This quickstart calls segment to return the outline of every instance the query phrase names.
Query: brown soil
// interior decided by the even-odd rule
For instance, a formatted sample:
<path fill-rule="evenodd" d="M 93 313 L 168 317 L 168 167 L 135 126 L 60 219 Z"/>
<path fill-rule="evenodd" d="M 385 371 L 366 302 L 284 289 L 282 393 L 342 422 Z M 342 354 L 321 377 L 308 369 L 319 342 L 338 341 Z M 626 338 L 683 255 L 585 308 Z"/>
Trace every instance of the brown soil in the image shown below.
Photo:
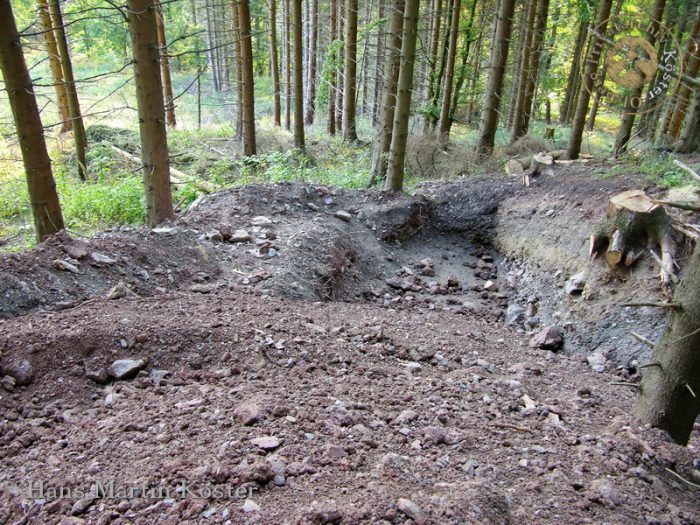
<path fill-rule="evenodd" d="M 28 386 L 13 386 L 9 376 L 1 377 L 0 398 L 0 523 L 343 523 L 553 523 L 700 523 L 697 432 L 688 448 L 669 443 L 660 432 L 641 427 L 629 417 L 635 389 L 622 383 L 634 383 L 645 352 L 627 334 L 631 327 L 653 337 L 664 327 L 661 313 L 617 307 L 627 300 L 659 296 L 652 262 L 645 260 L 629 275 L 610 275 L 601 262 L 586 263 L 584 242 L 611 194 L 630 187 L 643 187 L 642 178 L 631 175 L 601 182 L 579 168 L 568 167 L 526 189 L 499 176 L 426 184 L 420 197 L 398 197 L 296 184 L 246 187 L 206 197 L 165 230 L 108 232 L 82 243 L 58 235 L 33 252 L 2 258 L 0 268 L 0 348 L 3 371 L 12 373 L 26 359 L 34 372 Z M 560 325 L 566 345 L 560 353 L 529 348 L 529 338 L 547 324 Z M 145 368 L 131 379 L 107 381 L 106 370 L 117 359 L 143 359 Z M 538 324 L 507 323 L 508 312 L 529 302 L 537 307 Z M 582 296 L 569 296 L 562 287 L 570 276 L 587 267 L 588 279 Z M 115 497 L 81 497 L 76 491 L 112 482 Z M 220 239 L 243 228 L 252 240 L 233 244 Z M 104 297 L 121 281 L 131 292 L 113 301 Z M 603 356 L 601 372 L 593 372 L 586 357 L 593 352 Z M 56 269 L 57 258 L 74 265 L 79 273 Z M 57 498 L 52 489 L 72 489 L 72 499 Z M 145 486 L 146 495 L 121 494 Z"/>

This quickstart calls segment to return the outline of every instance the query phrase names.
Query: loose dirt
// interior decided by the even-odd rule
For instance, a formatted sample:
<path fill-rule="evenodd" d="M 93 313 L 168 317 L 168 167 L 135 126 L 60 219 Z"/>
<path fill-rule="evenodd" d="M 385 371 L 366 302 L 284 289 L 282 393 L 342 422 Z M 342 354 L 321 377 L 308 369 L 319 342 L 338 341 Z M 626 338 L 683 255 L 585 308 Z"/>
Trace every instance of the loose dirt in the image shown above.
<path fill-rule="evenodd" d="M 627 334 L 632 329 L 654 338 L 664 326 L 661 312 L 620 307 L 627 301 L 661 297 L 653 261 L 644 260 L 628 275 L 611 275 L 600 261 L 588 261 L 586 240 L 612 193 L 646 186 L 635 174 L 604 181 L 591 178 L 589 168 L 569 166 L 525 189 L 515 180 L 494 176 L 424 184 L 416 197 L 390 197 L 376 192 L 348 191 L 298 183 L 238 188 L 207 196 L 171 224 L 155 230 L 115 230 L 81 242 L 60 234 L 32 252 L 2 258 L 0 271 L 0 348 L 3 371 L 0 393 L 0 523 L 437 523 L 700 523 L 698 436 L 685 448 L 669 443 L 660 432 L 639 426 L 630 416 L 645 350 Z M 565 343 L 559 352 L 530 348 L 529 339 L 545 326 L 557 324 Z M 571 296 L 564 287 L 571 276 L 583 272 L 587 278 L 581 294 Z M 132 360 L 133 373 L 115 380 L 117 360 Z M 57 498 L 59 488 L 72 498 Z"/>

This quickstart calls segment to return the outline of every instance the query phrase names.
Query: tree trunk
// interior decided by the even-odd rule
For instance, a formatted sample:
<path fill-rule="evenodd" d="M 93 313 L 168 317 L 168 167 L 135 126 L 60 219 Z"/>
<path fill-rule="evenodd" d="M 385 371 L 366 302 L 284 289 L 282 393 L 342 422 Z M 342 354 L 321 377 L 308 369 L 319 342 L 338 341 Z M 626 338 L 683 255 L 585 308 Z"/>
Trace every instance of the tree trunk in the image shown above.
<path fill-rule="evenodd" d="M 310 35 L 309 58 L 309 64 L 307 80 L 307 99 L 305 120 L 307 125 L 312 125 L 314 121 L 315 113 L 316 83 L 317 69 L 318 40 L 319 31 L 318 24 L 318 0 L 313 0 L 311 4 L 310 22 L 311 27 L 309 29 Z"/>
<path fill-rule="evenodd" d="M 237 104 L 235 134 L 235 139 L 239 141 L 242 139 L 243 131 L 243 88 L 241 52 L 242 49 L 241 44 L 238 0 L 232 0 L 231 6 L 232 8 L 232 23 L 233 45 L 233 62 L 235 66 L 235 71 Z"/>
<path fill-rule="evenodd" d="M 280 89 L 280 78 L 279 63 L 277 41 L 277 0 L 270 0 L 269 24 L 270 26 L 270 49 L 271 71 L 273 86 L 273 118 L 275 126 L 281 126 L 281 112 Z"/>
<path fill-rule="evenodd" d="M 461 8 L 461 0 L 454 0 L 450 33 L 450 37 L 445 77 L 445 84 L 443 92 L 443 97 L 439 121 L 439 136 L 442 144 L 446 145 L 449 140 L 449 134 L 451 117 L 451 107 L 452 91 L 459 33 L 459 23 Z"/>
<path fill-rule="evenodd" d="M 376 73 L 374 76 L 374 81 L 372 111 L 371 119 L 373 127 L 377 127 L 379 123 L 380 110 L 379 105 L 381 98 L 380 94 L 382 90 L 383 77 L 386 73 L 384 65 L 386 54 L 385 33 L 384 26 L 380 24 L 377 34 L 376 47 L 377 51 L 376 66 Z M 385 15 L 384 9 L 386 0 L 379 0 L 379 11 L 378 15 L 379 19 L 383 19 Z"/>
<path fill-rule="evenodd" d="M 440 59 L 435 78 L 433 79 L 432 94 L 431 100 L 430 98 L 428 115 L 429 121 L 428 129 L 423 131 L 433 131 L 438 123 L 439 113 L 439 103 L 442 92 L 443 81 L 446 68 L 450 37 L 449 29 L 444 32 L 442 40 Z M 455 0 L 448 0 L 447 11 L 447 19 L 446 28 L 451 28 L 452 8 Z"/>
<path fill-rule="evenodd" d="M 567 155 L 569 159 L 577 159 L 580 153 L 583 134 L 591 91 L 595 80 L 595 74 L 597 70 L 602 47 L 603 44 L 593 37 L 586 60 L 586 64 L 583 77 L 581 81 L 581 87 L 579 91 L 578 100 L 567 151 Z M 600 35 L 605 35 L 606 29 L 612 6 L 612 0 L 601 0 L 595 27 Z"/>
<path fill-rule="evenodd" d="M 526 21 L 525 32 L 521 57 L 518 90 L 514 101 L 515 107 L 513 118 L 513 131 L 511 141 L 512 143 L 523 134 L 521 131 L 524 125 L 525 118 L 524 116 L 525 112 L 526 94 L 531 75 L 530 67 L 533 42 L 535 30 L 535 21 L 536 19 L 538 0 L 528 0 L 528 13 Z"/>
<path fill-rule="evenodd" d="M 620 155 L 626 151 L 628 144 L 631 139 L 632 130 L 637 113 L 637 109 L 641 104 L 638 105 L 633 101 L 641 99 L 644 88 L 644 83 L 633 89 L 628 96 L 620 126 L 618 130 L 614 147 L 614 156 Z M 649 24 L 649 30 L 646 35 L 646 39 L 652 47 L 655 47 L 657 36 L 665 8 L 666 0 L 655 0 L 652 15 Z"/>
<path fill-rule="evenodd" d="M 514 133 L 513 137 L 516 139 L 524 135 L 528 132 L 536 87 L 539 77 L 540 64 L 549 10 L 549 0 L 540 0 L 534 32 L 533 38 L 532 47 L 526 80 L 525 95 L 522 112 L 522 119 L 520 123 L 520 129 L 514 128 Z"/>
<path fill-rule="evenodd" d="M 426 83 L 425 102 L 431 102 L 434 97 L 434 84 L 438 74 L 438 54 L 440 42 L 442 18 L 443 14 L 443 0 L 433 0 L 433 7 L 431 15 L 432 25 L 430 50 L 430 54 L 428 60 L 428 72 L 426 76 Z M 430 131 L 432 123 L 432 119 L 429 110 L 423 114 L 423 132 L 426 133 Z"/>
<path fill-rule="evenodd" d="M 238 3 L 238 14 L 241 45 L 241 72 L 243 91 L 242 110 L 243 130 L 243 148 L 244 156 L 251 156 L 256 155 L 256 137 L 255 122 L 254 89 L 253 59 L 251 29 L 251 23 L 249 5 L 249 0 L 240 0 Z"/>
<path fill-rule="evenodd" d="M 330 74 L 328 94 L 328 119 L 327 126 L 328 132 L 332 137 L 336 132 L 336 108 L 335 103 L 336 99 L 337 79 L 337 75 L 334 69 Z M 336 30 L 337 26 L 337 0 L 331 0 L 329 12 L 329 31 L 330 51 L 328 60 L 335 66 L 337 59 L 337 52 L 335 48 L 334 43 L 337 38 Z"/>
<path fill-rule="evenodd" d="M 131 37 L 140 133 L 144 171 L 144 180 L 147 211 L 147 223 L 151 227 L 174 217 L 170 181 L 168 149 L 165 122 L 165 113 L 161 78 L 155 7 L 152 0 L 127 0 L 129 31 Z"/>
<path fill-rule="evenodd" d="M 302 0 L 293 0 L 293 14 L 294 78 L 294 147 L 303 152 L 305 149 L 303 103 L 303 61 L 302 38 Z"/>
<path fill-rule="evenodd" d="M 490 61 L 492 66 L 489 72 L 485 102 L 482 111 L 478 149 L 481 154 L 489 154 L 493 151 L 495 140 L 495 135 L 498 123 L 500 106 L 504 75 L 509 51 L 510 38 L 512 30 L 512 21 L 514 12 L 515 0 L 502 0 L 496 21 L 495 46 L 493 44 Z"/>
<path fill-rule="evenodd" d="M 391 191 L 398 192 L 403 190 L 404 168 L 409 125 L 416 45 L 418 28 L 419 0 L 406 0 L 404 15 L 403 32 L 401 51 L 401 62 L 397 89 L 396 106 L 392 134 L 386 184 L 386 189 Z"/>
<path fill-rule="evenodd" d="M 37 9 L 45 40 L 56 97 L 57 105 L 61 122 L 61 133 L 69 132 L 73 129 L 61 64 L 48 6 L 48 0 L 37 0 Z"/>
<path fill-rule="evenodd" d="M 660 341 L 654 348 L 651 361 L 652 366 L 646 367 L 641 384 L 640 394 L 635 407 L 634 414 L 644 422 L 667 431 L 675 442 L 683 445 L 687 444 L 696 419 L 700 411 L 700 344 L 700 295 L 697 291 L 700 287 L 700 248 L 696 247 L 684 275 L 673 296 L 673 303 L 679 305 L 670 312 L 666 329 Z"/>
<path fill-rule="evenodd" d="M 464 37 L 463 47 L 461 53 L 461 62 L 457 79 L 453 92 L 451 106 L 451 117 L 448 122 L 448 134 L 455 119 L 453 114 L 456 114 L 460 99 L 460 96 L 466 77 L 468 61 L 470 57 L 470 53 L 472 41 L 473 24 L 476 12 L 477 0 L 472 0 L 468 22 Z"/>
<path fill-rule="evenodd" d="M 513 25 L 517 28 L 518 34 L 518 43 L 515 58 L 513 62 L 511 79 L 510 94 L 508 101 L 508 111 L 505 123 L 506 129 L 511 130 L 515 113 L 515 109 L 521 74 L 522 53 L 523 51 L 526 31 L 525 31 L 529 5 L 525 4 L 520 8 L 520 12 L 517 26 Z"/>
<path fill-rule="evenodd" d="M 677 138 L 690 100 L 692 96 L 692 89 L 687 83 L 679 81 L 679 87 L 674 111 L 670 120 L 668 132 L 673 139 Z M 700 7 L 699 11 L 690 34 L 685 54 L 686 58 L 686 63 L 685 75 L 695 78 L 700 68 L 700 43 L 699 39 L 700 27 Z"/>
<path fill-rule="evenodd" d="M 570 122 L 573 112 L 573 106 L 572 102 L 576 96 L 573 94 L 578 92 L 578 79 L 580 75 L 580 61 L 586 40 L 588 20 L 582 16 L 579 25 L 579 29 L 573 53 L 571 65 L 567 79 L 567 85 L 564 96 L 559 108 L 559 122 L 563 125 Z"/>
<path fill-rule="evenodd" d="M 47 237 L 63 229 L 64 225 L 54 179 L 52 174 L 51 163 L 46 146 L 43 128 L 30 77 L 23 54 L 10 0 L 0 0 L 0 32 L 3 36 L 0 40 L 0 65 L 19 140 L 27 181 L 29 195 L 37 239 L 41 242 Z"/>
<path fill-rule="evenodd" d="M 336 94 L 335 107 L 336 111 L 335 120 L 335 126 L 337 131 L 343 131 L 344 99 L 344 80 L 343 76 L 344 66 L 344 61 L 340 57 L 344 57 L 344 53 L 339 53 L 338 59 L 341 64 L 339 64 L 336 73 Z M 344 36 L 344 16 L 343 12 L 344 0 L 337 1 L 337 19 L 336 17 L 337 26 L 336 30 L 337 40 L 343 40 Z"/>
<path fill-rule="evenodd" d="M 346 0 L 345 5 L 346 19 L 345 51 L 344 96 L 344 139 L 351 142 L 357 141 L 356 124 L 356 100 L 357 78 L 357 34 L 358 12 L 358 4 L 357 0 Z"/>
<path fill-rule="evenodd" d="M 396 104 L 396 93 L 400 69 L 403 26 L 403 17 L 405 0 L 392 0 L 388 6 L 390 19 L 386 52 L 385 75 L 382 99 L 383 110 L 381 120 L 381 128 L 377 142 L 374 149 L 373 156 L 372 170 L 369 182 L 370 187 L 378 179 L 384 179 L 386 174 L 388 157 L 390 149 Z"/>
<path fill-rule="evenodd" d="M 65 84 L 65 88 L 72 122 L 79 176 L 82 181 L 87 180 L 87 162 L 86 158 L 87 140 L 76 87 L 73 70 L 60 5 L 60 0 L 49 0 L 49 10 L 52 21 Z"/>
<path fill-rule="evenodd" d="M 284 8 L 285 46 L 284 44 L 285 66 L 285 130 L 291 131 L 291 124 L 292 76 L 291 37 L 291 23 L 290 2 L 293 0 L 282 0 Z"/>
<path fill-rule="evenodd" d="M 158 43 L 160 50 L 160 64 L 163 87 L 163 93 L 166 115 L 167 127 L 176 128 L 176 120 L 172 82 L 170 73 L 169 60 L 163 14 L 162 6 L 160 0 L 154 0 L 156 8 L 157 31 Z"/>
<path fill-rule="evenodd" d="M 216 52 L 216 42 L 214 29 L 211 18 L 212 16 L 212 9 L 209 3 L 209 0 L 205 0 L 204 6 L 205 29 L 204 33 L 207 50 L 207 55 L 209 67 L 212 78 L 213 87 L 216 92 L 220 91 L 220 85 L 218 76 L 218 72 Z"/>
<path fill-rule="evenodd" d="M 676 151 L 687 154 L 695 152 L 700 146 L 700 87 L 695 90 L 693 101 L 685 119 L 685 123 L 678 142 L 676 146 Z"/>

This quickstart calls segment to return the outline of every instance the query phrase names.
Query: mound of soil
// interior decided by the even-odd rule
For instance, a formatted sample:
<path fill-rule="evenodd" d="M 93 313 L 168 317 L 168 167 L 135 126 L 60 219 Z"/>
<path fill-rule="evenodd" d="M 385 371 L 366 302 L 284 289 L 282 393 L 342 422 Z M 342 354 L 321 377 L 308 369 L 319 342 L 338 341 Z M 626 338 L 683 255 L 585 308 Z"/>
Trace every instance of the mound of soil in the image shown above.
<path fill-rule="evenodd" d="M 697 480 L 697 435 L 688 449 L 668 443 L 660 432 L 640 427 L 629 416 L 643 350 L 627 333 L 632 328 L 652 337 L 664 327 L 661 312 L 619 308 L 619 303 L 658 295 L 653 264 L 644 260 L 628 275 L 612 275 L 600 261 L 587 262 L 585 242 L 611 194 L 644 184 L 638 175 L 598 182 L 580 167 L 569 166 L 527 188 L 498 176 L 425 184 L 418 197 L 396 196 L 295 183 L 229 189 L 203 198 L 171 224 L 152 230 L 107 232 L 83 242 L 59 234 L 34 251 L 0 259 L 0 405 L 3 417 L 0 421 L 0 522 L 21 523 L 694 523 L 700 520 Z M 529 340 L 547 325 L 556 325 L 565 345 L 560 352 L 530 348 Z M 575 296 L 566 291 L 568 279 L 584 271 Z"/>

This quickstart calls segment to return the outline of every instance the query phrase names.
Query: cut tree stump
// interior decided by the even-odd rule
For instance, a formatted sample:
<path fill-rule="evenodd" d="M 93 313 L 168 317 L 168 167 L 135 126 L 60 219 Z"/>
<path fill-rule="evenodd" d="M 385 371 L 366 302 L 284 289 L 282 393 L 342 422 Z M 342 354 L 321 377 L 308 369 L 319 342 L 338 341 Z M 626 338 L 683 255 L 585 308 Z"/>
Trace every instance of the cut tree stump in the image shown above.
<path fill-rule="evenodd" d="M 594 258 L 604 250 L 607 263 L 612 270 L 622 265 L 629 268 L 636 263 L 647 248 L 661 266 L 660 275 L 662 282 L 667 285 L 674 279 L 674 261 L 676 246 L 671 221 L 664 208 L 655 202 L 642 191 L 630 190 L 618 194 L 610 198 L 608 204 L 607 217 L 590 237 L 589 257 Z M 661 255 L 657 256 L 653 249 L 657 245 Z"/>

